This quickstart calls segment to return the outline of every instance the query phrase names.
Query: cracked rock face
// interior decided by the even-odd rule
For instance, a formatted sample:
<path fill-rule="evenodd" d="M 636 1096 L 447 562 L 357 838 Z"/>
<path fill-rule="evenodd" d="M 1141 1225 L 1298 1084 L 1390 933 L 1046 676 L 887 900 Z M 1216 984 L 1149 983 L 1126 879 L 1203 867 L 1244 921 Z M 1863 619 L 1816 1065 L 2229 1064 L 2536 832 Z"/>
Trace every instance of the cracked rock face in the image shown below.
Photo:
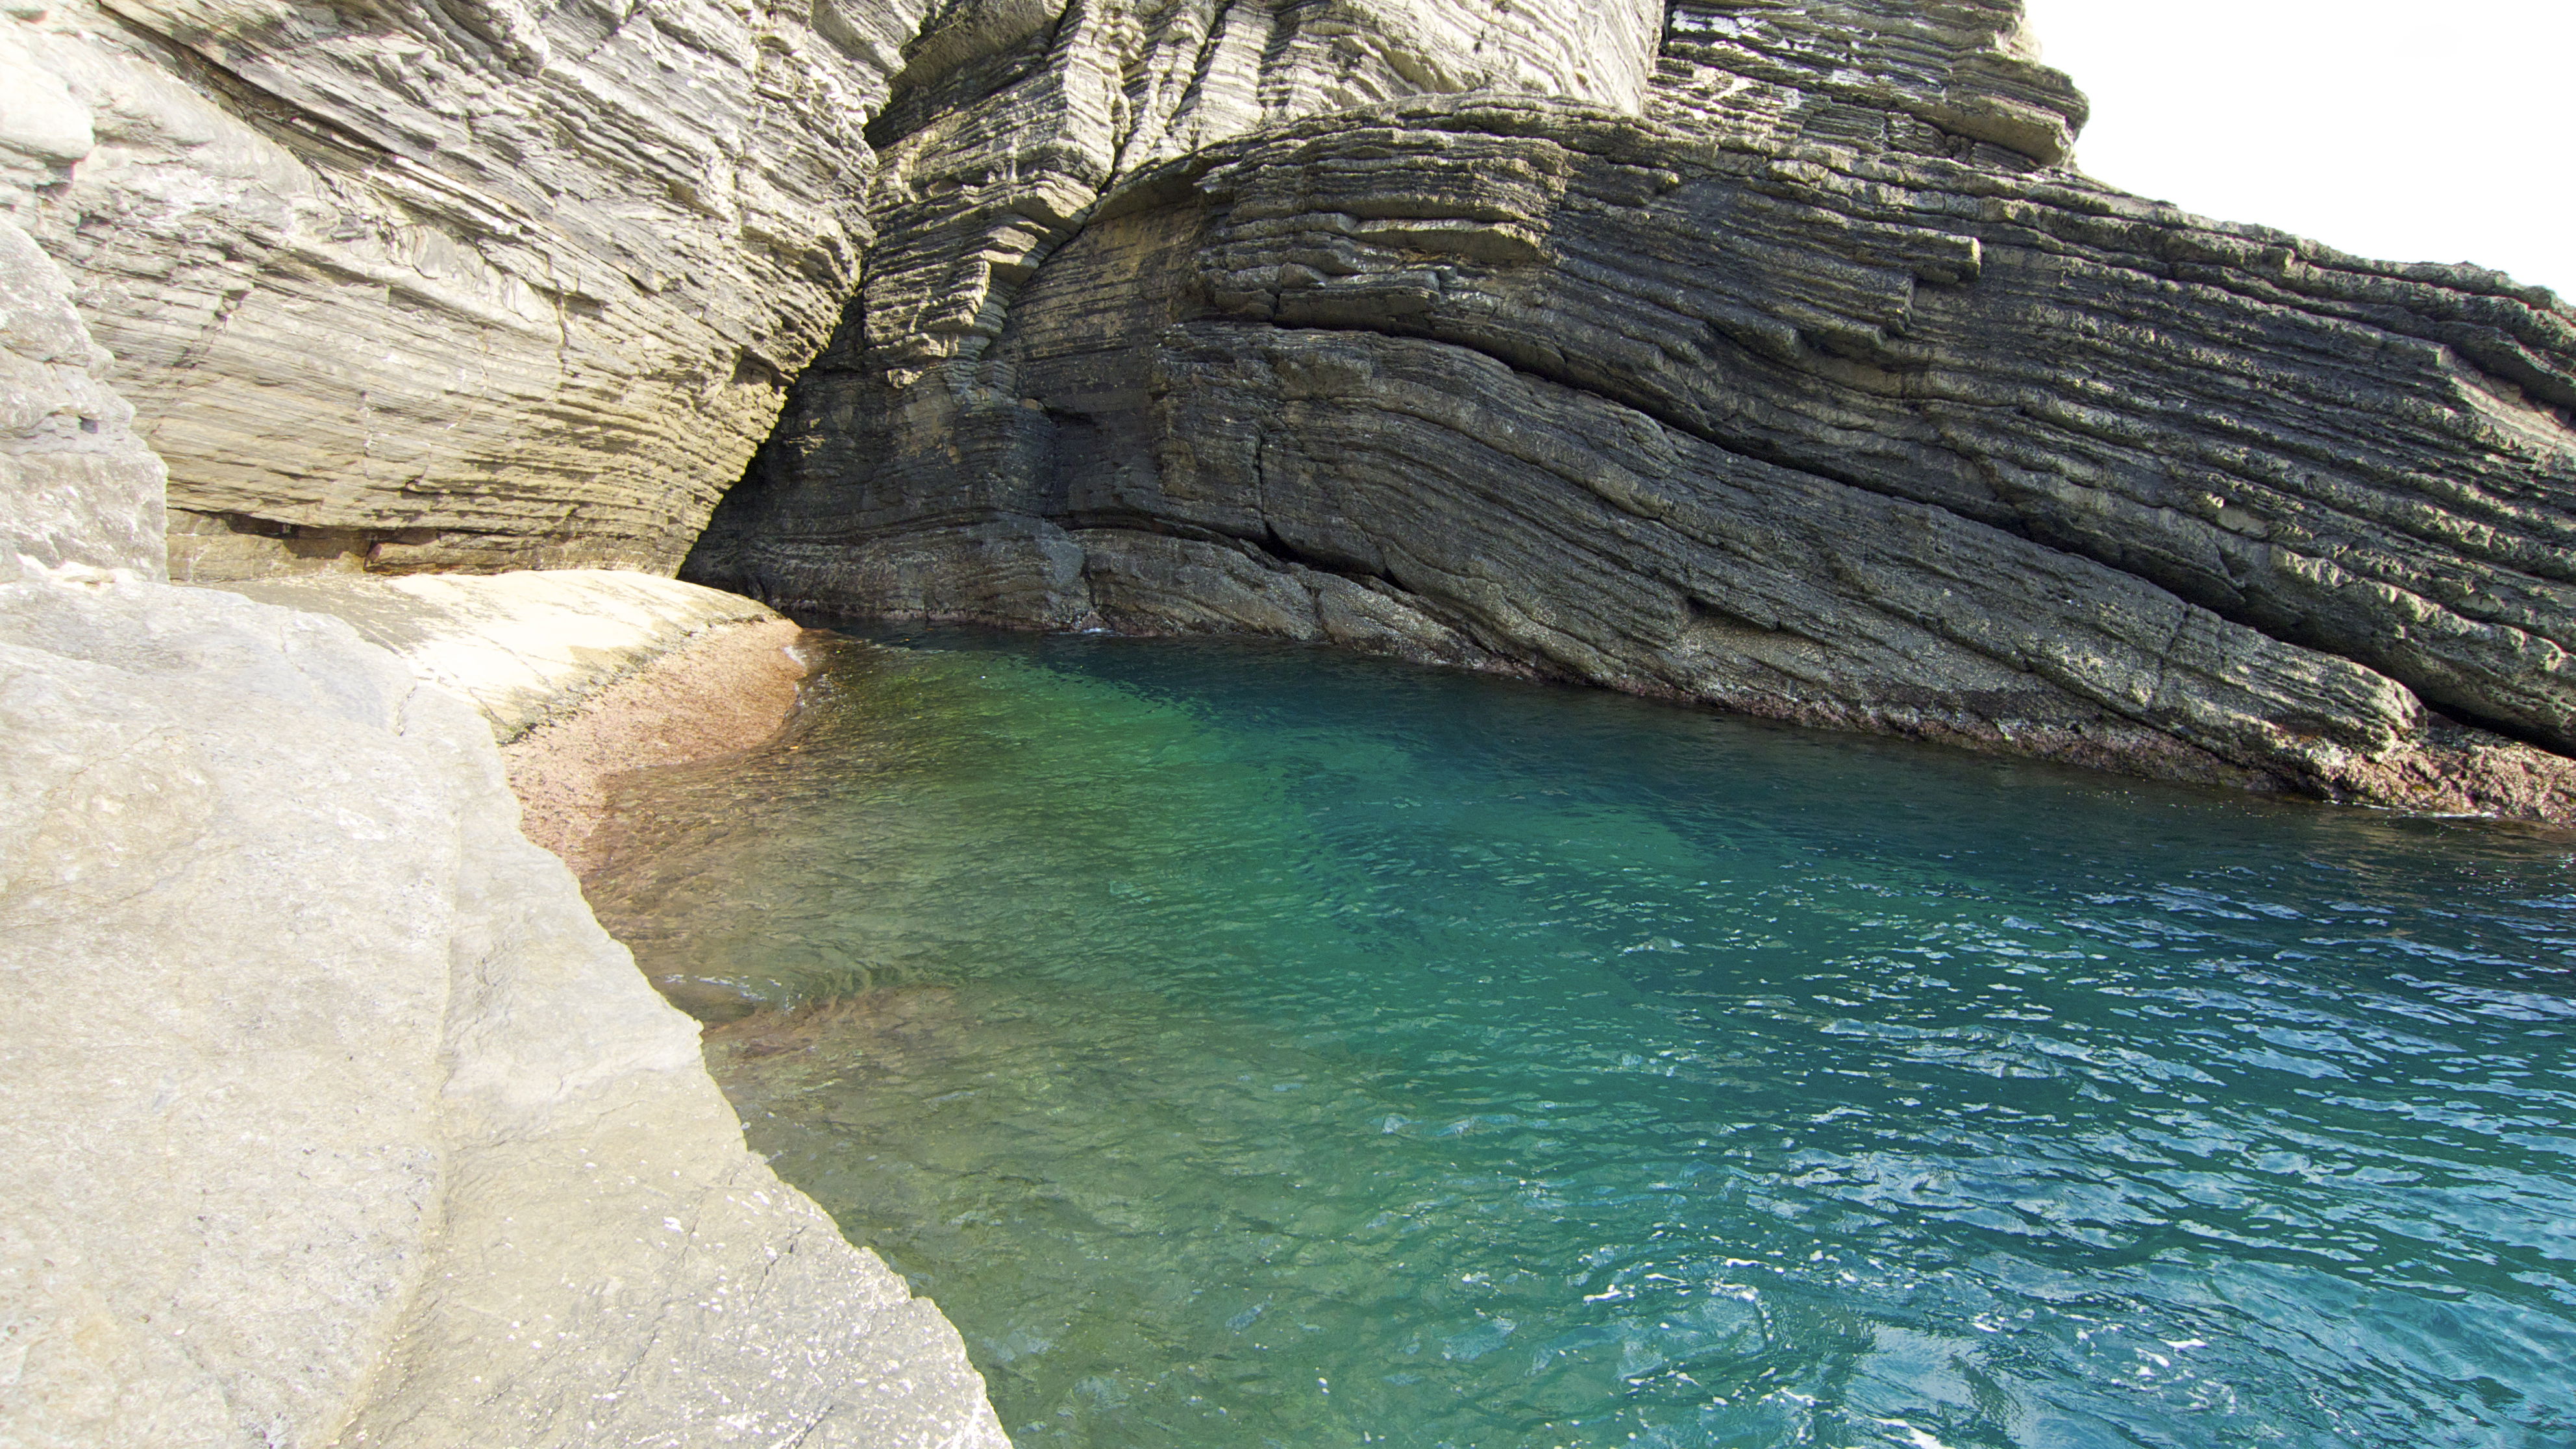
<path fill-rule="evenodd" d="M 786 387 L 830 337 L 869 248 L 874 333 L 926 359 L 972 354 L 1022 281 L 1115 176 L 1281 119 L 1392 97 L 1489 87 L 1642 108 L 1661 14 L 1650 0 L 1529 7 L 1475 0 L 706 0 L 404 0 L 352 8 L 240 0 L 28 0 L 0 17 L 0 207 L 77 277 L 83 310 L 169 479 L 175 576 L 205 582 L 320 570 L 418 571 L 600 566 L 671 572 L 776 418 Z"/>
<path fill-rule="evenodd" d="M 1018 623 L 1258 632 L 1594 682 L 1794 720 L 1905 734 L 2158 775 L 2417 807 L 2565 818 L 2576 805 L 2576 425 L 2576 311 L 2477 268 L 2375 264 L 2257 227 L 2216 224 L 2096 186 L 2064 166 L 2084 101 L 2033 57 L 2015 3 L 1799 5 L 1685 0 L 1672 8 L 1641 115 L 1574 101 L 1465 95 L 1279 123 L 1116 182 L 959 352 L 933 360 L 864 297 L 694 554 L 688 576 L 807 606 Z"/>
<path fill-rule="evenodd" d="M 143 436 L 167 464 L 178 577 L 216 580 L 323 567 L 407 570 L 592 565 L 670 571 L 776 415 L 785 384 L 824 341 L 858 273 L 871 154 L 862 132 L 920 16 L 900 0 L 616 0 L 539 6 L 508 0 L 319 7 L 244 0 L 70 0 L 12 7 L 0 21 L 0 207 L 73 274 L 92 333 L 116 357 L 106 379 L 136 406 Z"/>
<path fill-rule="evenodd" d="M 170 474 L 175 576 L 610 563 L 667 570 L 696 539 L 690 576 L 785 603 L 1011 622 L 1282 634 L 2161 774 L 2405 805 L 2564 816 L 2576 733 L 2576 311 L 2477 268 L 2383 265 L 2109 192 L 2070 168 L 2085 101 L 2039 59 L 2016 0 L 841 0 L 277 7 L 250 0 L 76 0 L 5 23 L 0 63 L 21 79 L 0 140 L 11 215 L 62 262 Z M 725 479 L 770 436 L 701 536 Z"/>

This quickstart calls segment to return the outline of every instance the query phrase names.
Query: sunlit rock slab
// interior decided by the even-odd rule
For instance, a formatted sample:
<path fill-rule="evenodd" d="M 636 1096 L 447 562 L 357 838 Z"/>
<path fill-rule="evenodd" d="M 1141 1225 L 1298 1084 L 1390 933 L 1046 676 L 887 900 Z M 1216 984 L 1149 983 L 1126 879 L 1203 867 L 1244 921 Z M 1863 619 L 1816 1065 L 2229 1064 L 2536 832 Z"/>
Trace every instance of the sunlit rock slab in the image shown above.
<path fill-rule="evenodd" d="M 701 1067 L 694 1023 L 663 1003 L 590 916 L 568 871 L 520 837 L 487 720 L 336 620 L 165 584 L 31 582 L 0 588 L 0 965 L 15 1005 L 0 1047 L 0 1298 L 9 1378 L 0 1436 L 23 1446 L 680 1445 L 759 1443 L 1000 1446 L 1004 1441 L 953 1329 L 744 1148 L 736 1119 Z"/>
<path fill-rule="evenodd" d="M 160 577 L 166 569 L 163 535 L 164 468 L 132 430 L 133 409 L 101 377 L 113 360 L 96 346 L 72 304 L 72 281 L 19 226 L 0 219 L 0 582 L 68 567 Z"/>
<path fill-rule="evenodd" d="M 321 576 L 250 581 L 224 587 L 247 598 L 342 619 L 370 642 L 393 652 L 419 677 L 472 701 L 505 743 L 548 719 L 567 713 L 605 685 L 715 629 L 780 618 L 773 609 L 747 598 L 661 576 L 608 570 L 547 570 L 487 575 Z"/>

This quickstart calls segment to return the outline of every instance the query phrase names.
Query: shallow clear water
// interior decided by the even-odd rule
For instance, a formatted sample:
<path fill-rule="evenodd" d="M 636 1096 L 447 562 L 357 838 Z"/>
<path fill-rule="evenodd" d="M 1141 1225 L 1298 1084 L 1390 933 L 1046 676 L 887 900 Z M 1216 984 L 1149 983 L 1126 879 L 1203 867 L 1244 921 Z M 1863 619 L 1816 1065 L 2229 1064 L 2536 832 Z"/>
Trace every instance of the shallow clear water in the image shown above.
<path fill-rule="evenodd" d="M 2483 1445 L 2576 1444 L 2576 898 L 2567 836 L 2269 803 L 1728 720 L 1632 700 L 1250 646 L 927 635 L 910 651 L 841 646 L 792 736 L 755 758 L 631 778 L 620 862 L 588 883 L 603 915 L 672 994 L 712 1021 L 708 1055 L 759 1149 L 955 1319 L 1020 1445 Z"/>

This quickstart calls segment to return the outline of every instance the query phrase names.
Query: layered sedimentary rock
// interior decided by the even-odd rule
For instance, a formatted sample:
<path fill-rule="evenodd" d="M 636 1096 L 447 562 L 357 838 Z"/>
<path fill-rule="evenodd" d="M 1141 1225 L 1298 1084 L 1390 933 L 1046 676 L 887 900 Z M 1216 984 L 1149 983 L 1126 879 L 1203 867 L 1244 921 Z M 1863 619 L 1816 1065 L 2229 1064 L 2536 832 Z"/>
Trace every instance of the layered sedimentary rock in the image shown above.
<path fill-rule="evenodd" d="M 82 0 L 6 22 L 8 210 L 63 266 L 170 468 L 175 572 L 198 580 L 290 570 L 672 565 L 810 357 L 792 408 L 697 553 L 697 576 L 823 607 L 1153 628 L 1254 628 L 1651 690 L 1775 714 L 2360 798 L 2553 813 L 2576 725 L 2567 504 L 2576 320 L 2555 298 L 2474 269 L 2385 266 L 2119 196 L 2068 169 L 2085 102 L 2037 57 L 2015 0 L 1687 0 L 1491 6 L 1479 0 L 829 0 L 291 9 L 205 0 Z M 1905 518 L 1973 565 L 1881 546 Z M 1473 408 L 1454 416 L 1356 381 L 1352 369 Z M 1588 542 L 1566 519 L 1603 506 L 1622 519 Z M 1795 538 L 1793 522 L 1841 511 L 1837 533 Z"/>
<path fill-rule="evenodd" d="M 1574 678 L 1804 721 L 1913 734 L 2168 775 L 2419 806 L 2565 816 L 2576 740 L 2576 316 L 2549 294 L 2473 268 L 2373 264 L 2261 228 L 2213 223 L 2101 188 L 2056 165 L 2082 101 L 2023 54 L 2013 5 L 1877 5 L 1915 28 L 1836 26 L 1818 9 L 1746 4 L 1677 9 L 1648 116 L 1492 96 L 1412 103 L 1282 125 L 1143 173 L 1109 194 L 1024 286 L 971 365 L 922 370 L 889 350 L 828 352 L 694 557 L 689 576 L 811 606 L 1046 624 L 1261 631 Z"/>
<path fill-rule="evenodd" d="M 977 358 L 1002 326 L 1018 288 L 1075 229 L 1105 189 L 1163 162 L 1263 126 L 1396 97 L 1485 89 L 1576 98 L 1633 114 L 1646 103 L 1659 13 L 1652 0 L 1606 0 L 1586 5 L 1488 4 L 1481 0 L 1158 0 L 1062 5 L 1036 0 L 982 0 L 941 10 L 906 49 L 907 63 L 868 135 L 885 153 L 870 209 L 883 234 L 869 258 L 865 295 L 852 307 L 829 367 L 861 361 L 904 378 Z"/>
<path fill-rule="evenodd" d="M 2018 0 L 1671 0 L 1651 108 L 1658 117 L 1779 145 L 1804 141 L 1858 149 L 1907 151 L 2020 170 L 2066 162 L 2089 105 L 2064 74 L 2041 64 Z"/>
<path fill-rule="evenodd" d="M 908 0 L 702 0 L 298 6 L 259 0 L 69 0 L 12 6 L 0 23 L 0 207 L 74 275 L 84 317 L 116 360 L 107 377 L 140 411 L 140 429 L 166 463 L 180 577 L 225 578 L 304 568 L 672 567 L 775 416 L 784 385 L 825 340 L 857 276 L 871 153 L 861 132 L 920 17 Z"/>
<path fill-rule="evenodd" d="M 428 682 L 473 703 L 502 745 L 512 791 L 522 804 L 521 832 L 585 876 L 602 861 L 593 839 L 608 810 L 607 779 L 623 772 L 695 761 L 750 748 L 775 735 L 794 706 L 807 666 L 798 646 L 804 630 L 756 601 L 660 576 L 604 570 L 550 570 L 481 575 L 311 575 L 236 582 L 218 587 L 259 601 L 343 620 Z"/>

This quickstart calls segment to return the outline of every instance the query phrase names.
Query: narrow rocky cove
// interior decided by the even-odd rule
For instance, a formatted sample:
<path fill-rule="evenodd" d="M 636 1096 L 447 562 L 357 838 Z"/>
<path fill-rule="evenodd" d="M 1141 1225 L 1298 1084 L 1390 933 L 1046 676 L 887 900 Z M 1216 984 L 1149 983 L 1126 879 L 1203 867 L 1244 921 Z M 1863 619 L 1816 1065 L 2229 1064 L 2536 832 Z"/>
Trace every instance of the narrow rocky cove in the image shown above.
<path fill-rule="evenodd" d="M 2563 833 L 2317 809 L 1896 743 L 1865 744 L 1596 693 L 1355 660 L 1309 647 L 948 632 L 832 647 L 790 735 L 752 757 L 629 776 L 591 902 L 665 992 L 709 1021 L 707 1056 L 758 1150 L 955 1320 L 1018 1445 L 2294 1445 L 2543 1444 L 2568 1433 L 2571 1052 L 2569 840 Z"/>
<path fill-rule="evenodd" d="M 2571 1434 L 2566 893 L 2576 771 L 2576 309 L 2478 266 L 2386 263 L 2117 192 L 2079 167 L 2087 103 L 2005 0 L 84 0 L 0 6 L 0 958 L 17 1012 L 0 1039 L 0 1440 L 29 1445 L 1907 1444 L 2554 1443 Z"/>

